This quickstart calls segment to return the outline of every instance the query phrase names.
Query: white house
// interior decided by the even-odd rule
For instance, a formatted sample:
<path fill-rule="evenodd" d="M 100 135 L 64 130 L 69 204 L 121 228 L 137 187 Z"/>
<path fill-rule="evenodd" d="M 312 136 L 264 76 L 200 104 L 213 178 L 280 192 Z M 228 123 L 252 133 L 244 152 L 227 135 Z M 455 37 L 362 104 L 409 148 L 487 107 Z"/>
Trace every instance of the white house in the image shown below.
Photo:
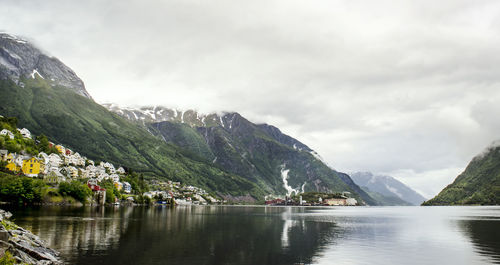
<path fill-rule="evenodd" d="M 4 136 L 8 136 L 10 139 L 14 139 L 14 135 L 10 130 L 4 129 L 0 131 L 0 135 Z"/>
<path fill-rule="evenodd" d="M 347 198 L 346 201 L 346 205 L 353 206 L 355 206 L 357 204 L 357 200 L 354 198 Z"/>
<path fill-rule="evenodd" d="M 125 171 L 123 167 L 120 167 L 115 171 L 120 174 L 125 174 Z"/>
<path fill-rule="evenodd" d="M 38 154 L 38 158 L 41 158 L 45 160 L 49 160 L 49 156 L 44 152 L 41 152 Z"/>
<path fill-rule="evenodd" d="M 109 178 L 109 175 L 106 173 L 96 172 L 96 174 L 95 175 L 99 182 L 103 181 L 104 180 Z"/>
<path fill-rule="evenodd" d="M 31 134 L 29 130 L 25 128 L 21 129 L 17 129 L 21 134 L 24 138 L 28 138 L 31 139 Z"/>
<path fill-rule="evenodd" d="M 50 169 L 49 161 L 49 157 L 46 153 L 42 152 L 40 152 L 37 156 L 40 162 L 43 166 L 41 166 L 41 172 L 42 174 L 46 174 L 49 173 L 49 167 Z"/>
<path fill-rule="evenodd" d="M 108 177 L 110 178 L 114 181 L 112 182 L 119 182 L 120 180 L 120 179 L 119 175 L 115 174 L 112 174 Z"/>
<path fill-rule="evenodd" d="M 86 169 L 82 170 L 82 172 L 81 177 L 84 178 L 94 178 L 95 176 L 95 172 L 88 169 Z"/>
<path fill-rule="evenodd" d="M 101 165 L 100 165 L 96 167 L 95 168 L 96 174 L 106 174 L 106 172 L 105 168 Z"/>
<path fill-rule="evenodd" d="M 69 156 L 69 163 L 76 166 L 84 166 L 85 164 L 85 159 L 82 157 L 81 157 L 79 153 L 75 153 Z"/>
<path fill-rule="evenodd" d="M 57 168 L 61 166 L 62 162 L 62 160 L 59 155 L 53 153 L 48 156 L 49 160 L 49 166 Z"/>
<path fill-rule="evenodd" d="M 23 166 L 24 159 L 25 160 L 26 160 L 30 158 L 29 156 L 28 156 L 19 155 L 15 158 L 14 163 L 17 165 L 21 167 Z"/>
<path fill-rule="evenodd" d="M 112 172 L 112 174 L 116 172 L 114 165 L 108 162 L 101 162 L 99 166 L 101 166 L 108 169 L 111 174 Z"/>
<path fill-rule="evenodd" d="M 131 187 L 130 183 L 126 182 L 123 182 L 123 191 L 126 193 L 131 193 Z"/>

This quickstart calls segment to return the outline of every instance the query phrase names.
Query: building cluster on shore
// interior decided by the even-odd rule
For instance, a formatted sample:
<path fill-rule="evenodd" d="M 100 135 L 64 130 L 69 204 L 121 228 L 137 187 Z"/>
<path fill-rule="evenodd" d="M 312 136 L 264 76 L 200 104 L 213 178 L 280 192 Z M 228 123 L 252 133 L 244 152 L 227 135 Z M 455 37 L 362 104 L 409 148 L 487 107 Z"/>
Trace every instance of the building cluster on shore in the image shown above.
<path fill-rule="evenodd" d="M 350 192 L 343 192 L 340 194 L 325 194 L 322 196 L 320 195 L 316 200 L 312 201 L 312 200 L 308 201 L 304 200 L 302 194 L 299 194 L 293 197 L 286 196 L 283 198 L 278 197 L 274 198 L 268 195 L 265 199 L 265 204 L 272 206 L 355 206 L 359 204 L 355 198 L 350 197 Z"/>
<path fill-rule="evenodd" d="M 178 205 L 189 205 L 193 204 L 196 205 L 217 204 L 225 202 L 218 199 L 211 195 L 203 189 L 190 185 L 183 185 L 179 182 L 167 181 L 163 181 L 153 180 L 150 185 L 156 190 L 149 191 L 144 193 L 143 196 L 147 197 L 160 203 L 165 202 L 171 201 Z"/>

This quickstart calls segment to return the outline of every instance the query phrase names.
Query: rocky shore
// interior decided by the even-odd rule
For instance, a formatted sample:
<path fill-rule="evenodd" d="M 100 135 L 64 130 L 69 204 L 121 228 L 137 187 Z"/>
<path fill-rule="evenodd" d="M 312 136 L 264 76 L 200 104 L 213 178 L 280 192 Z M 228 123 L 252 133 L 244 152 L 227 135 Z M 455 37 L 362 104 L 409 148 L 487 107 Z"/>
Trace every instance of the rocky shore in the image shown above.
<path fill-rule="evenodd" d="M 37 236 L 8 220 L 12 215 L 11 213 L 0 209 L 0 263 L 11 264 L 41 264 L 45 265 L 56 264 L 63 264 L 63 261 L 59 257 L 59 253 L 51 248 Z"/>

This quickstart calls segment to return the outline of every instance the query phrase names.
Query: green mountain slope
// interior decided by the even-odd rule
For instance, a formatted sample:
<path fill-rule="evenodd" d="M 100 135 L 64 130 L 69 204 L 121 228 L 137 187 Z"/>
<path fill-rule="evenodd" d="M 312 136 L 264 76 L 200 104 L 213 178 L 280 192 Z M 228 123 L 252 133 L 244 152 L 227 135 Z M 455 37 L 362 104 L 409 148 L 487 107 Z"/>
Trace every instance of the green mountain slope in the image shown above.
<path fill-rule="evenodd" d="M 458 176 L 453 183 L 444 188 L 437 196 L 430 200 L 423 203 L 423 205 L 500 205 L 500 146 L 492 146 L 480 155 L 474 158 L 469 164 L 463 173 Z"/>
<path fill-rule="evenodd" d="M 284 134 L 275 127 L 263 124 L 257 125 L 252 123 L 237 113 L 227 113 L 222 115 L 212 114 L 206 116 L 200 115 L 192 111 L 181 112 L 173 116 L 176 111 L 156 107 L 152 109 L 145 108 L 141 111 L 123 110 L 114 107 L 113 111 L 145 125 L 150 132 L 158 135 L 166 141 L 177 145 L 227 171 L 244 177 L 261 188 L 268 194 L 285 195 L 291 192 L 313 191 L 330 193 L 348 191 L 352 193 L 358 200 L 362 200 L 371 205 L 376 205 L 375 201 L 352 181 L 349 176 L 331 169 L 317 157 L 314 151 L 298 141 Z M 157 118 L 162 113 L 169 113 L 171 120 L 156 122 L 151 117 Z"/>
<path fill-rule="evenodd" d="M 265 194 L 288 195 L 302 191 L 337 192 L 349 191 L 356 199 L 372 204 L 372 199 L 353 182 L 348 175 L 337 172 L 326 165 L 313 150 L 296 140 L 282 133 L 274 126 L 253 124 L 236 113 L 201 115 L 194 111 L 183 111 L 164 109 L 145 109 L 139 112 L 118 108 L 115 114 L 93 101 L 81 81 L 73 71 L 56 59 L 47 56 L 28 42 L 9 35 L 0 35 L 0 115 L 18 117 L 20 126 L 27 127 L 36 134 L 42 134 L 95 160 L 103 159 L 114 164 L 132 168 L 150 176 L 163 177 L 194 185 L 233 198 L 237 196 L 250 199 L 247 195 L 251 195 L 255 199 L 263 199 Z"/>
<path fill-rule="evenodd" d="M 90 99 L 79 95 L 64 87 L 56 85 L 39 77 L 35 79 L 21 77 L 22 87 L 10 80 L 0 80 L 0 113 L 5 116 L 13 116 L 19 118 L 19 125 L 30 129 L 36 134 L 44 134 L 64 145 L 78 150 L 89 158 L 97 160 L 102 159 L 140 171 L 150 175 L 165 177 L 206 188 L 211 191 L 217 191 L 223 194 L 240 195 L 252 194 L 256 197 L 262 197 L 263 193 L 252 183 L 241 177 L 227 173 L 200 160 L 179 148 L 173 145 L 169 145 L 138 126 L 110 112 Z"/>

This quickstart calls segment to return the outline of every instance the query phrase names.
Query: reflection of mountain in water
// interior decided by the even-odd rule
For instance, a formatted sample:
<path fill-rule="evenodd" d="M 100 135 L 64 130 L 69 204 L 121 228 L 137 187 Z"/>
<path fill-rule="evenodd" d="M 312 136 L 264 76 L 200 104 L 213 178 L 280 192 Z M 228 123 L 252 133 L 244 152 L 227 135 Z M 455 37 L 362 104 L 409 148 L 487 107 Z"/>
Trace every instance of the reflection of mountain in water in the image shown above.
<path fill-rule="evenodd" d="M 143 212 L 144 216 L 136 222 L 131 222 L 126 233 L 122 237 L 119 247 L 110 251 L 105 257 L 80 257 L 81 263 L 88 264 L 92 263 L 141 264 L 291 264 L 299 262 L 310 263 L 315 253 L 326 240 L 325 235 L 335 227 L 332 223 L 307 222 L 302 220 L 283 220 L 282 209 L 250 208 L 198 207 L 194 208 L 160 209 L 154 208 Z M 269 214 L 270 210 L 277 214 Z M 286 236 L 282 236 L 285 229 Z M 284 245 L 283 238 L 287 238 Z"/>
<path fill-rule="evenodd" d="M 476 249 L 476 252 L 483 256 L 484 256 L 495 263 L 500 264 L 500 224 L 499 219 L 495 219 L 491 220 L 463 220 L 459 222 L 460 226 L 466 235 L 470 238 Z"/>
<path fill-rule="evenodd" d="M 314 256 L 327 244 L 331 242 L 338 229 L 334 222 L 321 222 L 308 220 L 302 216 L 304 209 L 297 208 L 267 207 L 187 207 L 167 208 L 121 207 L 119 208 L 100 208 L 58 209 L 31 211 L 16 214 L 19 224 L 31 229 L 56 248 L 60 250 L 71 264 L 280 264 L 311 263 Z"/>

